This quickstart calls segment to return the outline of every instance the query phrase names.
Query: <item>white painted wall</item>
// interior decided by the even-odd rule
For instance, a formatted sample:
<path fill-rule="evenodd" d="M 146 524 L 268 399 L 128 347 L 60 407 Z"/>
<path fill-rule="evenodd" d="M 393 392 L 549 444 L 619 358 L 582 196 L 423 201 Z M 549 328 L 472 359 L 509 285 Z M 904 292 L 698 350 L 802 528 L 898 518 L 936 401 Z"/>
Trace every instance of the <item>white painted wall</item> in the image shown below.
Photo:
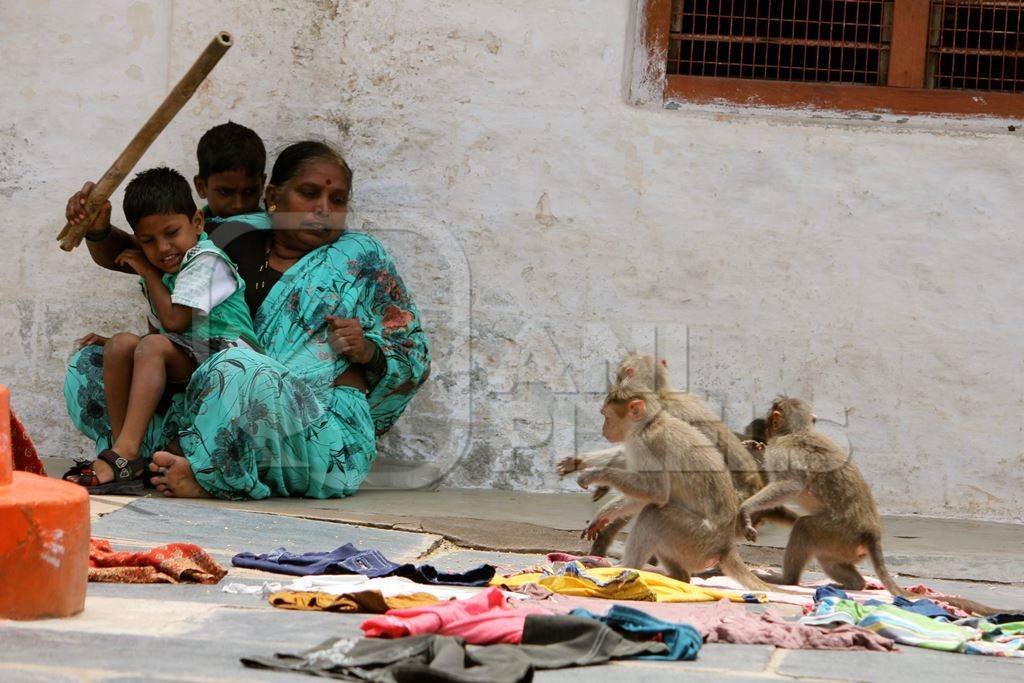
<path fill-rule="evenodd" d="M 536 490 L 560 488 L 551 466 L 559 453 L 599 443 L 597 414 L 605 364 L 630 345 L 653 349 L 655 335 L 680 384 L 708 395 L 739 428 L 780 390 L 811 399 L 832 433 L 850 445 L 886 512 L 1022 521 L 1019 492 L 1024 488 L 1021 261 L 1021 136 L 1001 122 L 856 120 L 794 112 L 779 114 L 684 106 L 677 110 L 629 104 L 630 0 L 447 0 L 264 2 L 8 0 L 0 7 L 0 39 L 5 96 L 0 101 L 0 335 L 0 379 L 13 388 L 14 404 L 47 455 L 73 456 L 87 449 L 65 418 L 59 383 L 74 338 L 85 332 L 141 328 L 143 306 L 133 279 L 94 268 L 83 248 L 66 255 L 55 244 L 66 198 L 85 179 L 96 178 L 217 29 L 232 30 L 237 42 L 212 77 L 144 158 L 142 167 L 165 162 L 193 175 L 195 142 L 206 128 L 230 118 L 259 130 L 273 151 L 303 136 L 322 136 L 343 148 L 357 174 L 353 227 L 377 233 L 397 257 L 424 313 L 435 349 L 434 375 L 381 450 L 394 456 L 436 462 L 449 471 L 447 484 Z"/>

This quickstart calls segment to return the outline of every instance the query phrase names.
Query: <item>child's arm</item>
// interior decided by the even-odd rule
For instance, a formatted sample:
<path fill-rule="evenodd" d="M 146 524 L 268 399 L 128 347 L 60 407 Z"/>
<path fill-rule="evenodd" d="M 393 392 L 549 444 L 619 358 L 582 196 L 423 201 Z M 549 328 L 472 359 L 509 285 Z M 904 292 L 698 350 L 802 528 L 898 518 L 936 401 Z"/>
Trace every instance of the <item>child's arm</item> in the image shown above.
<path fill-rule="evenodd" d="M 111 270 L 129 273 L 133 272 L 131 268 L 116 264 L 116 258 L 127 249 L 137 249 L 138 245 L 133 236 L 110 225 L 111 204 L 107 202 L 93 221 L 86 233 L 86 242 L 90 255 L 96 264 Z M 94 185 L 90 181 L 83 185 L 82 190 L 74 194 L 68 201 L 66 209 L 66 220 L 73 225 L 85 220 L 84 207 L 88 196 Z"/>
<path fill-rule="evenodd" d="M 189 307 L 171 303 L 171 292 L 162 281 L 162 272 L 152 265 L 141 251 L 129 249 L 118 255 L 115 261 L 118 265 L 126 266 L 141 276 L 145 281 L 151 304 L 163 328 L 169 332 L 180 333 L 186 331 L 191 325 L 195 311 Z"/>

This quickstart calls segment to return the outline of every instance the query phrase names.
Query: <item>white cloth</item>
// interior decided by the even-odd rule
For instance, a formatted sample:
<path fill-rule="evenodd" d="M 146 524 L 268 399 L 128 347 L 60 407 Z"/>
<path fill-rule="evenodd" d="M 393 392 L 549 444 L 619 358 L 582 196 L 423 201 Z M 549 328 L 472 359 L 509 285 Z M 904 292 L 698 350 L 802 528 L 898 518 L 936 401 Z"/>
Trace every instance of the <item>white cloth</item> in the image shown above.
<path fill-rule="evenodd" d="M 405 578 L 395 576 L 371 578 L 360 575 L 311 575 L 302 577 L 285 586 L 282 590 L 312 592 L 320 592 L 336 595 L 372 590 L 379 591 L 384 598 L 399 595 L 407 595 L 415 593 L 427 593 L 441 600 L 470 598 L 479 593 L 483 588 L 444 586 L 417 583 Z M 507 596 L 518 599 L 527 597 L 507 592 Z"/>
<path fill-rule="evenodd" d="M 261 584 L 248 584 L 236 582 L 227 584 L 222 587 L 222 592 L 233 594 L 245 594 L 258 595 L 262 597 L 266 597 L 273 593 L 283 589 L 283 584 L 279 582 L 268 582 L 266 581 Z"/>
<path fill-rule="evenodd" d="M 198 310 L 207 315 L 215 307 L 224 301 L 238 289 L 238 283 L 231 267 L 220 255 L 210 252 L 200 254 L 188 263 L 178 274 L 171 297 L 172 304 L 177 304 Z"/>

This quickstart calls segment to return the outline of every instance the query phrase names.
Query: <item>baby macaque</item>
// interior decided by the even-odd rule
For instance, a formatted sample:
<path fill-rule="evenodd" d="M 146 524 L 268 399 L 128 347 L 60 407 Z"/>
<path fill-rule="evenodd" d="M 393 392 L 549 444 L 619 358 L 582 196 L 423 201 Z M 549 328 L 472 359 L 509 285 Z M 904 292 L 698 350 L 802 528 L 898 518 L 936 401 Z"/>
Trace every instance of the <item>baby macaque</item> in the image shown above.
<path fill-rule="evenodd" d="M 741 504 L 740 517 L 748 534 L 757 537 L 749 516 L 758 510 L 793 498 L 810 513 L 799 518 L 793 526 L 784 555 L 783 574 L 778 583 L 797 585 L 806 565 L 813 556 L 826 573 L 846 589 L 862 590 L 866 582 L 855 566 L 865 557 L 869 557 L 880 580 L 892 594 L 907 597 L 921 597 L 903 592 L 887 570 L 881 547 L 881 519 L 869 487 L 852 459 L 836 444 L 814 429 L 815 418 L 808 404 L 800 399 L 779 396 L 773 403 L 765 420 L 766 449 L 764 456 L 765 469 L 772 481 L 767 486 Z M 957 596 L 934 596 L 979 614 L 992 614 L 999 610 Z"/>
<path fill-rule="evenodd" d="M 635 516 L 635 525 L 627 541 L 622 562 L 624 566 L 642 568 L 653 555 L 674 579 L 689 580 L 691 574 L 718 564 L 725 573 L 749 589 L 764 590 L 770 588 L 751 572 L 740 557 L 734 545 L 739 501 L 721 458 L 708 439 L 698 429 L 669 414 L 649 382 L 639 381 L 631 370 L 610 389 L 601 412 L 604 417 L 603 435 L 612 443 L 623 444 L 618 453 L 612 449 L 579 457 L 586 466 L 579 474 L 577 481 L 583 488 L 598 485 L 614 488 L 621 494 L 604 505 L 588 531 L 595 532 L 614 520 Z"/>

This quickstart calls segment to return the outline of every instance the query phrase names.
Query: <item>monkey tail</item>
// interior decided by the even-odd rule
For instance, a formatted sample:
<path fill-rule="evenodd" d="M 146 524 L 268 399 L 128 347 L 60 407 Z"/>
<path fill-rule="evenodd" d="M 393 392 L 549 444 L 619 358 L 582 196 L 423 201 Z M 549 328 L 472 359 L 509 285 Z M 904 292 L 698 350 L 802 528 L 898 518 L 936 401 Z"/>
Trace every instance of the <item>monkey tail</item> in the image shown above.
<path fill-rule="evenodd" d="M 721 558 L 719 565 L 723 573 L 739 582 L 742 586 L 751 590 L 790 593 L 790 592 L 768 583 L 756 576 L 743 561 L 735 547 L 731 547 Z"/>
<path fill-rule="evenodd" d="M 879 579 L 888 591 L 892 594 L 907 598 L 908 594 L 899 587 L 887 569 L 881 547 L 880 539 L 877 535 L 871 534 L 864 539 L 864 545 L 868 550 L 872 564 Z"/>
<path fill-rule="evenodd" d="M 881 549 L 881 543 L 877 536 L 873 535 L 865 539 L 864 543 L 869 553 L 871 561 L 880 581 L 891 594 L 910 599 L 934 598 L 977 615 L 988 616 L 1013 610 L 1000 608 L 995 608 L 958 596 L 950 596 L 942 594 L 924 594 L 908 592 L 902 589 L 888 572 Z"/>

